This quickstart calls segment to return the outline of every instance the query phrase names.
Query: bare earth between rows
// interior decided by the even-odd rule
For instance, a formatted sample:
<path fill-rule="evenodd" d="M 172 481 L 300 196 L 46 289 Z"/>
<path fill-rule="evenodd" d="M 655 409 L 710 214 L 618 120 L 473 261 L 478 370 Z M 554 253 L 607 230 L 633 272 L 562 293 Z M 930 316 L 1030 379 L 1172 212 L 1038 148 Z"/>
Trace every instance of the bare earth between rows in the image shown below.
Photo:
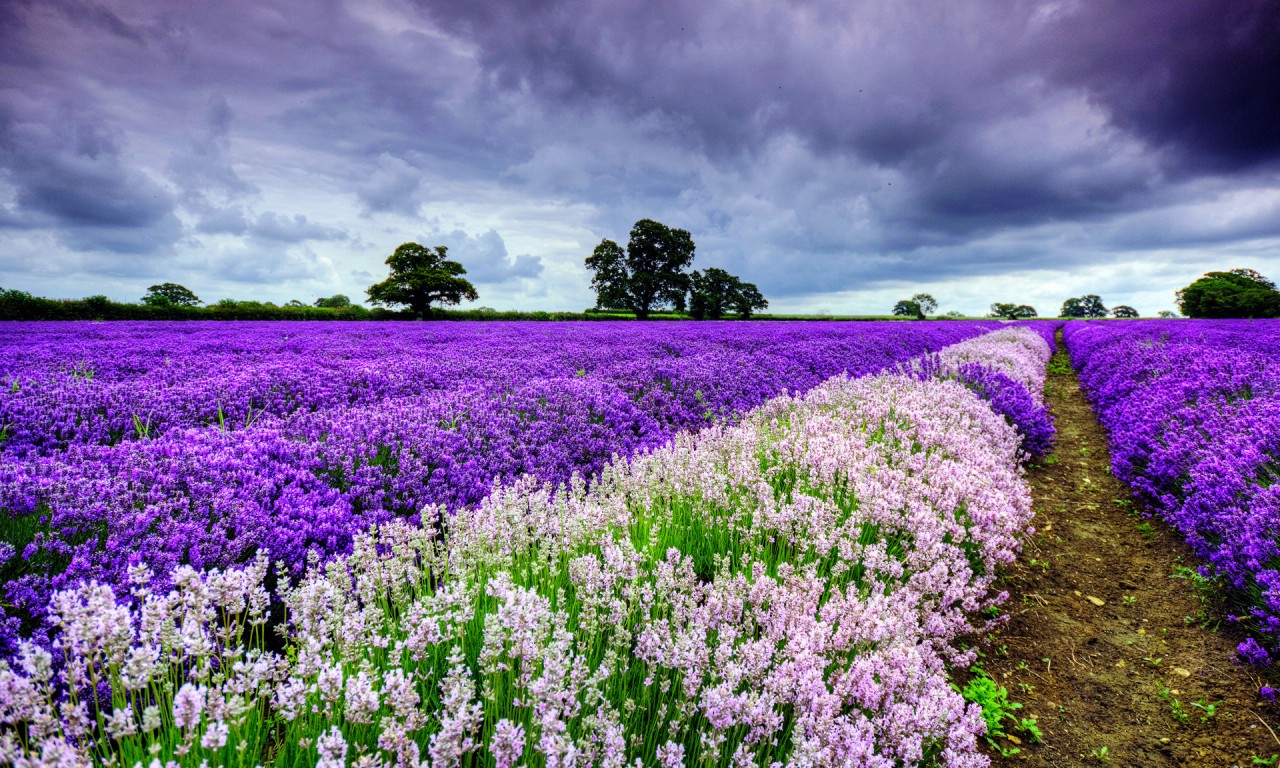
<path fill-rule="evenodd" d="M 1243 638 L 1222 622 L 1215 596 L 1199 588 L 1186 569 L 1200 564 L 1180 537 L 1158 518 L 1144 519 L 1128 487 L 1112 476 L 1106 438 L 1075 378 L 1057 359 L 1049 375 L 1049 404 L 1059 433 L 1055 454 L 1027 470 L 1035 504 L 1037 532 L 1005 579 L 1010 620 L 985 651 L 984 667 L 1025 707 L 1019 715 L 1037 717 L 1044 738 L 1039 744 L 1022 743 L 1016 756 L 993 755 L 995 766 L 1265 766 L 1280 750 L 1280 709 L 1258 699 L 1259 673 L 1239 663 L 1234 647 Z"/>

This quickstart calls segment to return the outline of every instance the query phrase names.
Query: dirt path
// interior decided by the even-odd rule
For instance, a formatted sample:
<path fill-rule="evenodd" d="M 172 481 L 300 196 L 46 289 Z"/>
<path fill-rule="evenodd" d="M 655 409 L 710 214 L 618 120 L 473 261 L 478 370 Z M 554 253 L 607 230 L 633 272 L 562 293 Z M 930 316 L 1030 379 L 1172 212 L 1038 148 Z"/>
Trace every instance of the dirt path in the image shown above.
<path fill-rule="evenodd" d="M 1235 645 L 1241 640 L 1226 627 L 1213 631 L 1214 599 L 1192 578 L 1173 578 L 1177 570 L 1198 562 L 1180 538 L 1158 519 L 1142 520 L 1127 487 L 1110 474 L 1105 435 L 1064 361 L 1056 358 L 1050 374 L 1050 404 L 1059 434 L 1055 454 L 1027 473 L 1034 491 L 1037 533 L 1007 577 L 1009 623 L 996 635 L 983 665 L 1025 707 L 1020 714 L 1037 717 L 1044 739 L 1038 744 L 1023 744 L 1018 755 L 994 758 L 995 766 L 1231 766 L 1280 765 L 1266 761 L 1280 752 L 1280 709 L 1258 700 L 1259 676 L 1236 662 Z"/>

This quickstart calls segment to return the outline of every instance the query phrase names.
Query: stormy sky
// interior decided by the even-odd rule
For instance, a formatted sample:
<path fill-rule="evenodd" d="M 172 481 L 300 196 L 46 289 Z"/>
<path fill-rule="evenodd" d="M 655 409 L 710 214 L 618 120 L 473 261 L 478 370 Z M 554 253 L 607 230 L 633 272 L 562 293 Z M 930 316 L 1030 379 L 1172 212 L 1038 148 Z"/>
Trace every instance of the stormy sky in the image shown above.
<path fill-rule="evenodd" d="M 0 3 L 0 286 L 58 298 L 101 294 L 135 302 L 153 282 L 182 282 L 208 303 L 226 297 L 282 302 L 344 293 L 356 298 L 388 272 L 382 261 L 403 241 L 448 246 L 480 291 L 478 306 L 580 310 L 594 303 L 583 261 L 602 237 L 624 242 L 633 221 L 648 217 L 691 231 L 697 246 L 696 267 L 720 266 L 758 285 L 776 312 L 882 313 L 916 290 L 932 292 L 944 310 L 981 314 L 993 300 L 1027 303 L 1054 315 L 1065 298 L 1091 292 L 1150 314 L 1173 307 L 1173 292 L 1208 270 L 1246 266 L 1280 279 L 1280 4 L 1272 0 L 1088 0 L 1052 2 L 1009 0 L 297 0 L 5 0 Z"/>

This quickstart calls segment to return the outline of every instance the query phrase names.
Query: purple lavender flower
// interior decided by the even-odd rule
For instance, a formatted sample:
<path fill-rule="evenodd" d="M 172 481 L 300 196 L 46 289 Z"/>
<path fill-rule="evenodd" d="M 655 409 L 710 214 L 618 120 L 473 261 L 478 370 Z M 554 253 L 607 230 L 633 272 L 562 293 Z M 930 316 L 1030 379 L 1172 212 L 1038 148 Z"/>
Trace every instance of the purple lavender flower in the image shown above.
<path fill-rule="evenodd" d="M 1251 664 L 1262 666 L 1267 665 L 1271 663 L 1271 655 L 1251 636 L 1237 646 L 1237 651 L 1244 660 Z"/>

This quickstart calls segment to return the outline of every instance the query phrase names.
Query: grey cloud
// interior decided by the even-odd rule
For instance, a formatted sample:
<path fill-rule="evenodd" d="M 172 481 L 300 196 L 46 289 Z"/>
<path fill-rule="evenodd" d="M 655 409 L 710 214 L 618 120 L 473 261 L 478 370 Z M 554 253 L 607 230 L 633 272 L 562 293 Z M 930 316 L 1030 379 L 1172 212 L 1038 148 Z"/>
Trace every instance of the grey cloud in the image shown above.
<path fill-rule="evenodd" d="M 174 202 L 169 192 L 123 158 L 117 139 L 86 116 L 67 106 L 52 110 L 0 102 L 0 163 L 15 191 L 15 214 L 29 227 L 54 227 L 60 240 L 72 250 L 99 250 L 138 254 L 159 251 L 171 245 L 180 234 L 180 225 L 174 213 Z"/>
<path fill-rule="evenodd" d="M 253 237 L 276 242 L 293 243 L 309 240 L 339 240 L 346 239 L 346 233 L 339 229 L 325 226 L 309 220 L 305 215 L 295 213 L 292 217 L 271 212 L 265 212 L 257 217 L 256 221 L 249 225 L 248 232 Z"/>
<path fill-rule="evenodd" d="M 403 159 L 384 152 L 377 157 L 376 163 L 365 178 L 355 184 L 355 192 L 365 209 L 366 214 L 379 212 L 396 213 L 411 216 L 417 216 L 423 204 L 420 195 L 422 173 Z"/>
<path fill-rule="evenodd" d="M 200 210 L 256 193 L 258 189 L 240 177 L 230 163 L 230 142 L 233 113 L 225 97 L 216 93 L 208 98 L 205 125 L 192 137 L 188 147 L 172 156 L 167 167 L 169 178 L 182 189 L 184 201 L 188 206 Z"/>
<path fill-rule="evenodd" d="M 332 269 L 328 261 L 304 245 L 295 247 L 273 247 L 269 244 L 251 242 L 209 253 L 206 259 L 207 269 L 221 280 L 250 284 L 276 284 L 298 281 L 324 280 L 331 277 Z"/>
<path fill-rule="evenodd" d="M 445 245 L 449 250 L 449 258 L 462 264 L 467 270 L 466 278 L 477 283 L 500 284 L 520 278 L 534 278 L 541 274 L 543 267 L 540 257 L 525 254 L 509 257 L 504 239 L 493 229 L 473 237 L 459 228 L 447 233 L 437 232 L 428 235 L 422 242 L 426 245 Z"/>

